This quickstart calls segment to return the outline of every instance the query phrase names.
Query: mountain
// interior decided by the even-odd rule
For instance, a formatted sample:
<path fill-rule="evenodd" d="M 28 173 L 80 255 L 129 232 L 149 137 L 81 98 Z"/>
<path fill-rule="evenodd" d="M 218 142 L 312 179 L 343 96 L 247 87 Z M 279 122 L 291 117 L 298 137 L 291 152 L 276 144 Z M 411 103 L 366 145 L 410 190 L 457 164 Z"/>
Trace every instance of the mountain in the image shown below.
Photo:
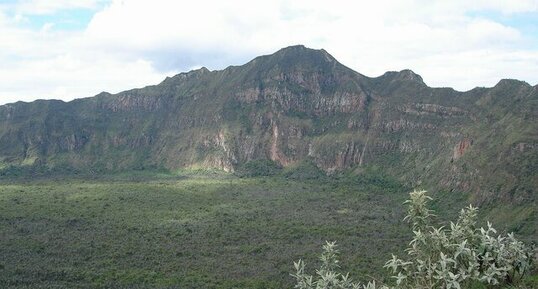
<path fill-rule="evenodd" d="M 218 72 L 203 68 L 167 78 L 160 84 L 114 94 L 102 93 L 93 97 L 66 102 L 53 100 L 28 103 L 21 102 L 0 106 L 0 167 L 4 175 L 17 170 L 46 171 L 62 170 L 107 171 L 148 168 L 215 168 L 231 171 L 252 160 L 267 159 L 286 167 L 310 161 L 328 174 L 345 170 L 379 169 L 411 185 L 472 193 L 473 199 L 484 202 L 494 197 L 514 202 L 534 201 L 538 184 L 538 87 L 516 80 L 502 80 L 493 88 L 477 88 L 462 93 L 449 88 L 432 88 L 427 86 L 420 76 L 409 70 L 392 72 L 373 78 L 362 75 L 341 64 L 325 50 L 314 50 L 299 45 L 282 49 L 271 55 L 257 57 L 243 66 L 231 66 Z"/>

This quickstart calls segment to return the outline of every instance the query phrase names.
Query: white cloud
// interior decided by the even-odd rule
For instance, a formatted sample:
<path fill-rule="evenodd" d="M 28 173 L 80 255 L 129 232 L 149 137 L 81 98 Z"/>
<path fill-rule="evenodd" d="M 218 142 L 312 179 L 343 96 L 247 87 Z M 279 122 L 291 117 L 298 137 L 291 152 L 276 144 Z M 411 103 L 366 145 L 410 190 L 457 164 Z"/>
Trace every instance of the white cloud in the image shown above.
<path fill-rule="evenodd" d="M 142 58 L 131 58 L 127 59 L 88 48 L 87 41 L 80 32 L 70 32 L 54 31 L 53 26 L 45 24 L 39 31 L 19 28 L 10 23 L 10 19 L 0 12 L 0 60 L 3 64 L 0 68 L 0 104 L 14 102 L 19 100 L 30 101 L 35 99 L 50 98 L 67 100 L 94 95 L 102 91 L 118 92 L 125 89 L 143 86 L 160 81 L 168 74 L 156 71 L 150 61 Z"/>
<path fill-rule="evenodd" d="M 105 57 L 87 57 L 78 55 L 74 56 L 67 54 L 50 59 L 37 61 L 24 61 L 15 67 L 0 70 L 0 77 L 5 84 L 0 92 L 0 103 L 6 103 L 20 100 L 29 101 L 35 99 L 48 98 L 69 100 L 74 98 L 91 96 L 103 91 L 118 92 L 123 89 L 139 87 L 162 81 L 166 75 L 155 71 L 150 63 L 145 60 L 138 60 L 125 62 Z"/>
<path fill-rule="evenodd" d="M 337 0 L 333 1 L 309 0 L 284 1 L 210 0 L 191 1 L 153 0 L 114 0 L 96 13 L 85 30 L 68 32 L 45 26 L 39 31 L 24 29 L 18 23 L 26 19 L 21 15 L 45 13 L 76 7 L 94 8 L 104 4 L 102 0 L 60 1 L 31 0 L 19 3 L 16 16 L 8 16 L 0 10 L 0 77 L 10 81 L 0 84 L 0 103 L 37 97 L 70 99 L 74 97 L 89 96 L 104 90 L 112 92 L 158 82 L 165 76 L 194 67 L 205 66 L 211 69 L 221 69 L 228 65 L 242 64 L 257 55 L 270 53 L 287 45 L 302 44 L 314 48 L 324 48 L 346 65 L 366 75 L 375 76 L 387 71 L 409 68 L 422 75 L 428 84 L 434 86 L 450 86 L 464 91 L 475 86 L 492 86 L 501 78 L 519 78 L 534 84 L 538 82 L 538 47 L 532 47 L 529 43 L 538 43 L 538 36 L 525 34 L 517 28 L 500 23 L 479 12 L 493 12 L 517 18 L 518 13 L 538 13 L 538 0 L 486 1 L 464 1 L 388 0 L 366 1 Z"/>

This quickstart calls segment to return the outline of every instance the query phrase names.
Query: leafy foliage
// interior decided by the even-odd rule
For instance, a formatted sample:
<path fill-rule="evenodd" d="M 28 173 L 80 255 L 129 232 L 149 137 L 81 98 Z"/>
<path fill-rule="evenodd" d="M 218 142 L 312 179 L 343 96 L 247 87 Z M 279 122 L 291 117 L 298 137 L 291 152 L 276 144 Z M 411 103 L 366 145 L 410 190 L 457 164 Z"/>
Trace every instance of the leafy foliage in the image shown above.
<path fill-rule="evenodd" d="M 294 262 L 296 273 L 291 275 L 296 279 L 297 283 L 294 288 L 303 289 L 372 289 L 378 288 L 374 280 L 366 284 L 362 284 L 359 282 L 354 282 L 349 276 L 349 274 L 343 274 L 336 271 L 339 267 L 338 252 L 335 242 L 327 242 L 323 247 L 323 252 L 321 255 L 320 259 L 322 263 L 320 269 L 316 270 L 316 277 L 309 275 L 305 273 L 305 265 L 303 261 Z M 385 288 L 388 289 L 388 287 L 382 285 L 381 289 Z"/>
<path fill-rule="evenodd" d="M 414 237 L 406 250 L 411 259 L 403 260 L 395 256 L 386 263 L 385 267 L 391 269 L 397 286 L 401 288 L 461 288 L 474 280 L 492 285 L 514 283 L 530 270 L 532 259 L 532 252 L 511 233 L 505 236 L 499 235 L 488 221 L 486 228 L 476 228 L 478 209 L 472 206 L 462 209 L 456 223 L 451 222 L 449 227 L 435 227 L 427 224 L 431 219 L 431 214 L 426 205 L 429 198 L 424 191 L 415 191 L 410 193 L 409 208 L 406 218 L 413 226 Z"/>
<path fill-rule="evenodd" d="M 431 225 L 432 211 L 428 209 L 428 202 L 432 198 L 426 195 L 426 191 L 412 191 L 407 201 L 408 207 L 407 215 L 404 219 L 411 223 L 414 236 L 406 251 L 410 259 L 401 259 L 395 255 L 383 266 L 391 271 L 395 284 L 394 288 L 411 289 L 456 288 L 454 289 L 467 288 L 476 281 L 487 285 L 512 284 L 522 279 L 524 275 L 530 271 L 533 259 L 533 251 L 528 248 L 511 233 L 505 236 L 498 234 L 489 221 L 486 228 L 480 228 L 476 227 L 478 209 L 470 205 L 462 210 L 456 223 L 451 222 L 449 227 L 436 227 Z M 337 272 L 338 265 L 336 245 L 328 242 L 323 248 L 325 252 L 321 255 L 322 265 L 316 272 L 317 278 L 304 273 L 305 263 L 301 261 L 294 263 L 296 273 L 292 275 L 297 281 L 295 288 L 302 289 L 377 288 L 374 282 L 364 285 L 353 283 L 348 276 Z M 384 285 L 380 288 L 390 288 Z"/>

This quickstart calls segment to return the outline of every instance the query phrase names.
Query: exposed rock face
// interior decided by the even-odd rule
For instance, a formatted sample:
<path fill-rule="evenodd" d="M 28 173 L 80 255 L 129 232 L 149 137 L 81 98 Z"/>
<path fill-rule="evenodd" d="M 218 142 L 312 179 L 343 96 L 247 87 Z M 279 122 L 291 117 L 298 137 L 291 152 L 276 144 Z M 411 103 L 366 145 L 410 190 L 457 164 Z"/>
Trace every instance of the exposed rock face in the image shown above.
<path fill-rule="evenodd" d="M 65 103 L 60 101 L 41 101 L 0 106 L 0 167 L 39 164 L 49 167 L 66 166 L 81 169 L 109 169 L 114 170 L 145 167 L 211 167 L 232 171 L 240 164 L 260 158 L 270 159 L 286 167 L 309 158 L 328 173 L 359 166 L 376 166 L 411 184 L 469 191 L 486 196 L 490 192 L 523 192 L 519 196 L 534 194 L 538 182 L 535 165 L 538 161 L 538 88 L 519 81 L 504 80 L 492 88 L 479 88 L 466 92 L 458 92 L 448 88 L 430 88 L 413 71 L 388 72 L 377 78 L 366 77 L 342 65 L 325 51 L 293 46 L 267 56 L 261 56 L 242 66 L 230 67 L 221 71 L 210 71 L 204 68 L 168 78 L 158 85 L 114 94 L 102 93 L 94 97 Z"/>
<path fill-rule="evenodd" d="M 470 148 L 473 142 L 471 139 L 466 138 L 458 142 L 454 148 L 453 159 L 456 160 L 457 160 L 462 157 L 465 152 Z"/>

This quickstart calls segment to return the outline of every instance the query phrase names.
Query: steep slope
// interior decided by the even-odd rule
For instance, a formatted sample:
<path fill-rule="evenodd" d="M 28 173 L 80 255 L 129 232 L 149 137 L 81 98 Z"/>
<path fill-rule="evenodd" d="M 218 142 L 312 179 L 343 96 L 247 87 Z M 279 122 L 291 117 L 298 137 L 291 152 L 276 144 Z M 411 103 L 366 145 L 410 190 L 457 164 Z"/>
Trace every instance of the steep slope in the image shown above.
<path fill-rule="evenodd" d="M 251 160 L 270 159 L 284 166 L 290 166 L 308 160 L 329 173 L 346 169 L 379 168 L 411 184 L 469 192 L 479 201 L 484 201 L 495 195 L 517 202 L 534 201 L 538 184 L 537 170 L 538 156 L 538 88 L 516 80 L 503 80 L 493 88 L 477 88 L 467 92 L 458 92 L 449 88 L 430 88 L 412 71 L 389 72 L 377 78 L 366 77 L 342 65 L 324 50 L 315 50 L 293 45 L 268 56 L 259 57 L 242 66 L 230 67 L 221 71 L 210 71 L 204 68 L 168 78 L 158 85 L 123 92 L 114 95 L 103 93 L 91 98 L 81 99 L 66 103 L 59 101 L 40 101 L 0 106 L 0 165 L 5 173 L 18 168 L 97 170 L 101 171 L 158 167 L 173 169 L 188 167 L 212 167 L 230 171 Z"/>

